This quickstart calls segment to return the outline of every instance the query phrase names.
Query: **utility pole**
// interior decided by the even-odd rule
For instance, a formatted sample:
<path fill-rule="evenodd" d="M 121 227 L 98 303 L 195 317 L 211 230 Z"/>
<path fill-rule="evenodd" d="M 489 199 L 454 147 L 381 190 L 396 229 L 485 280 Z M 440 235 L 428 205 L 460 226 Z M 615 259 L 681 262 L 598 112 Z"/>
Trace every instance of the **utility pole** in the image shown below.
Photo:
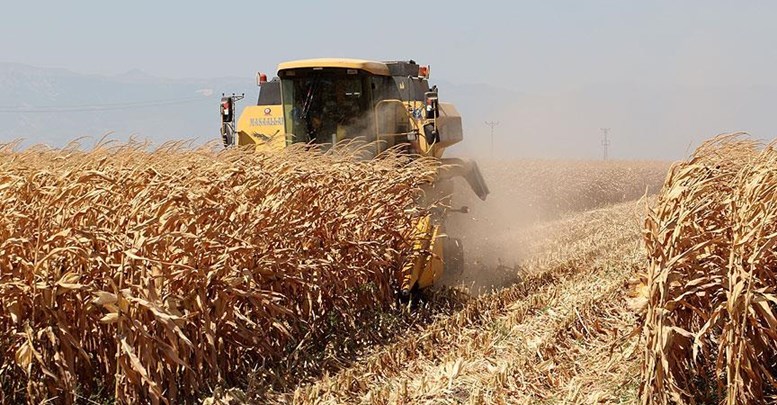
<path fill-rule="evenodd" d="M 490 127 L 491 135 L 491 158 L 493 161 L 494 157 L 494 131 L 495 127 L 499 125 L 499 121 L 486 121 L 485 124 Z"/>
<path fill-rule="evenodd" d="M 608 148 L 610 145 L 610 141 L 608 138 L 608 134 L 610 130 L 610 128 L 600 128 L 603 133 L 603 137 L 601 143 L 603 150 L 603 160 L 608 160 Z"/>

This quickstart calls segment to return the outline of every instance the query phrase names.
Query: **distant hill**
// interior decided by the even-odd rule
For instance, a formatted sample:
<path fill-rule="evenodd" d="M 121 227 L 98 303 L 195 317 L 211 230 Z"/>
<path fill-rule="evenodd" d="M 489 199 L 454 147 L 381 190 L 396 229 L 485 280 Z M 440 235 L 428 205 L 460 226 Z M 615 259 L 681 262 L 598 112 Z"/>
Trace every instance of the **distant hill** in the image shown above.
<path fill-rule="evenodd" d="M 47 69 L 3 62 L 0 66 L 0 140 L 23 138 L 29 143 L 43 143 L 60 146 L 77 137 L 88 136 L 97 138 L 108 132 L 114 132 L 117 139 L 124 139 L 131 135 L 161 141 L 172 139 L 193 138 L 203 141 L 218 137 L 218 101 L 222 91 L 256 92 L 252 79 L 235 78 L 189 79 L 175 80 L 155 77 L 137 70 L 114 76 L 84 75 L 61 69 Z"/>

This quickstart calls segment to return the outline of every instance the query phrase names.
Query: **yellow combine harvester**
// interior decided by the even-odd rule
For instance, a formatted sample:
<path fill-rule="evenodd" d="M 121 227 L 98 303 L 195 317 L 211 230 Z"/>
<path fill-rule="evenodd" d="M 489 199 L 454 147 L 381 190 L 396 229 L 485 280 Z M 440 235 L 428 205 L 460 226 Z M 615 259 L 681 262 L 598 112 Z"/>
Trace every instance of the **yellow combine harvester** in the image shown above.
<path fill-rule="evenodd" d="M 282 63 L 278 67 L 278 76 L 271 81 L 263 74 L 256 75 L 260 90 L 257 105 L 246 107 L 236 122 L 235 105 L 243 96 L 223 96 L 221 102 L 222 138 L 226 146 L 247 145 L 280 148 L 296 143 L 318 144 L 324 147 L 346 140 L 361 139 L 373 145 L 375 155 L 391 147 L 413 156 L 438 158 L 442 164 L 429 197 L 449 203 L 453 188 L 451 178 L 459 176 L 464 178 L 478 197 L 484 200 L 489 192 L 475 162 L 442 157 L 446 149 L 463 140 L 461 117 L 452 104 L 439 102 L 437 87 L 429 87 L 429 67 L 417 65 L 413 60 L 382 62 L 352 59 L 310 59 Z M 445 271 L 459 271 L 463 263 L 463 250 L 460 241 L 445 234 L 445 219 L 449 211 L 466 212 L 466 208 L 455 210 L 442 208 L 418 221 L 414 238 L 414 254 L 407 258 L 401 282 L 402 294 L 409 294 L 412 290 L 427 287 L 435 283 Z"/>

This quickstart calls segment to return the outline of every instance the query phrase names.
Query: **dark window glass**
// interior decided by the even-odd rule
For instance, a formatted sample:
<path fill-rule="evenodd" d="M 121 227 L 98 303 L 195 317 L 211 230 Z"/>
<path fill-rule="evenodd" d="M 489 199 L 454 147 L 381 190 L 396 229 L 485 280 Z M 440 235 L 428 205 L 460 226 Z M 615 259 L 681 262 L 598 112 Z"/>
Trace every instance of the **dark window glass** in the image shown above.
<path fill-rule="evenodd" d="M 372 83 L 368 74 L 351 69 L 328 68 L 326 69 L 304 69 L 282 72 L 283 102 L 286 133 L 292 134 L 292 142 L 310 142 L 323 144 L 361 137 L 368 139 L 374 138 L 372 124 Z"/>

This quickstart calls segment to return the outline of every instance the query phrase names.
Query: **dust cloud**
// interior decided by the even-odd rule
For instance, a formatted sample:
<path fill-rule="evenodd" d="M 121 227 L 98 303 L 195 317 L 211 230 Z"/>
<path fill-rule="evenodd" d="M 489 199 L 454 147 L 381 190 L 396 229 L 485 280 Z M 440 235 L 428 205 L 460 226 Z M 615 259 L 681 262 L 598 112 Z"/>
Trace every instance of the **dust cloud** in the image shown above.
<path fill-rule="evenodd" d="M 492 162 L 480 162 L 480 168 L 491 193 L 485 201 L 478 200 L 465 181 L 456 178 L 452 204 L 454 208 L 468 207 L 469 213 L 450 213 L 447 224 L 447 234 L 453 238 L 457 238 L 462 242 L 464 250 L 464 264 L 462 273 L 457 275 L 446 274 L 442 282 L 445 285 L 463 285 L 474 293 L 486 292 L 496 288 L 514 283 L 519 279 L 520 270 L 519 263 L 527 256 L 520 241 L 520 233 L 540 216 L 542 210 L 532 204 L 527 196 L 529 190 L 520 190 L 517 182 L 500 172 L 498 163 Z"/>
<path fill-rule="evenodd" d="M 541 232 L 539 226 L 573 214 L 627 201 L 634 201 L 646 194 L 654 194 L 663 182 L 669 163 L 654 161 L 586 161 L 564 160 L 514 160 L 510 161 L 480 161 L 480 169 L 491 192 L 486 201 L 479 200 L 464 181 L 456 180 L 452 204 L 454 209 L 464 206 L 470 208 L 468 213 L 450 212 L 447 224 L 447 234 L 462 241 L 464 249 L 464 264 L 462 273 L 458 275 L 447 274 L 442 281 L 443 285 L 464 285 L 473 293 L 481 293 L 514 283 L 522 277 L 521 264 L 534 255 L 538 244 L 546 244 L 542 238 L 552 237 Z"/>

